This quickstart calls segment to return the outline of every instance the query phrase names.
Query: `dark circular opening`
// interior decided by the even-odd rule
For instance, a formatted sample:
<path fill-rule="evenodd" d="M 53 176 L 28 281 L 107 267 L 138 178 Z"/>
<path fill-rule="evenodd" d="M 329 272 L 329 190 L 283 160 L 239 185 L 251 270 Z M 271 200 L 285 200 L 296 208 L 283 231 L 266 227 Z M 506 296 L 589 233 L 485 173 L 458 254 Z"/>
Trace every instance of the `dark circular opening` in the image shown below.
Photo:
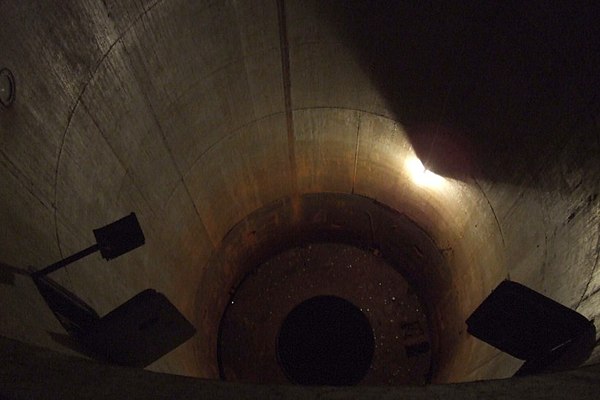
<path fill-rule="evenodd" d="M 293 309 L 284 320 L 278 337 L 277 350 L 278 359 L 286 375 L 292 382 L 304 385 L 354 385 L 364 377 L 370 367 L 374 351 L 374 341 L 372 329 L 368 320 L 361 310 L 348 301 L 335 296 L 317 296 L 305 301 Z"/>
<path fill-rule="evenodd" d="M 4 68 L 0 70 L 0 106 L 7 108 L 11 106 L 15 99 L 15 83 L 14 78 L 10 70 Z"/>

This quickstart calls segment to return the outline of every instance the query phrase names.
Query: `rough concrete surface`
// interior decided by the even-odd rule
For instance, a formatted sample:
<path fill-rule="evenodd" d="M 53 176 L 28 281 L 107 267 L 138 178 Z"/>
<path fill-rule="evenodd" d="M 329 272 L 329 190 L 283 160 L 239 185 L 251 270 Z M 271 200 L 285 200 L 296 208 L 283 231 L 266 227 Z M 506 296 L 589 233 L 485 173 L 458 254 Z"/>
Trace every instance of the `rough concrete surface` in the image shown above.
<path fill-rule="evenodd" d="M 406 272 L 436 291 L 429 317 L 439 339 L 433 382 L 442 383 L 509 377 L 519 363 L 463 333 L 465 319 L 502 279 L 516 280 L 596 320 L 600 311 L 600 97 L 600 51 L 594 39 L 600 36 L 597 4 L 490 3 L 481 5 L 391 2 L 292 0 L 179 0 L 115 1 L 1 0 L 0 5 L 0 68 L 10 68 L 16 80 L 16 102 L 0 113 L 0 335 L 63 352 L 73 352 L 55 337 L 64 334 L 21 269 L 41 267 L 93 244 L 92 230 L 135 211 L 146 234 L 146 246 L 107 264 L 97 255 L 55 273 L 53 278 L 91 304 L 101 316 L 149 286 L 165 294 L 199 330 L 194 338 L 151 366 L 151 370 L 207 378 L 218 378 L 216 339 L 220 319 L 231 293 L 252 266 L 265 260 L 280 238 L 292 238 L 314 222 L 329 227 L 354 219 L 357 232 L 380 245 L 392 234 L 404 244 L 389 247 L 389 253 L 414 259 L 422 236 L 435 245 L 440 275 Z M 337 203 L 326 197 L 306 200 L 328 192 L 377 202 L 410 220 L 420 229 L 392 231 L 392 223 L 375 226 L 355 205 L 336 215 Z M 599 346 L 587 363 L 600 362 Z"/>

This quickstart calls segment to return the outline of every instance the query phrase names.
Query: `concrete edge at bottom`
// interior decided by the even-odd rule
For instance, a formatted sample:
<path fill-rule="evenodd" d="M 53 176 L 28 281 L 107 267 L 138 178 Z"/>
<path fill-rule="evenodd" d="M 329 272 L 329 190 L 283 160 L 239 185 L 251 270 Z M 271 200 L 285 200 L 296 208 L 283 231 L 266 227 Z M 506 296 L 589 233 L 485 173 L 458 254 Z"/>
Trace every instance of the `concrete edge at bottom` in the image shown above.
<path fill-rule="evenodd" d="M 150 372 L 141 369 L 113 366 L 63 354 L 0 336 L 0 399 L 7 399 L 129 399 L 187 399 L 191 398 L 214 399 L 256 399 L 273 398 L 284 399 L 396 399 L 400 398 L 421 399 L 480 399 L 484 398 L 505 399 L 523 398 L 528 399 L 562 399 L 566 396 L 579 399 L 596 399 L 600 390 L 600 364 L 580 368 L 572 371 L 527 377 L 454 384 L 413 387 L 309 387 L 278 385 L 262 385 L 231 383 Z"/>

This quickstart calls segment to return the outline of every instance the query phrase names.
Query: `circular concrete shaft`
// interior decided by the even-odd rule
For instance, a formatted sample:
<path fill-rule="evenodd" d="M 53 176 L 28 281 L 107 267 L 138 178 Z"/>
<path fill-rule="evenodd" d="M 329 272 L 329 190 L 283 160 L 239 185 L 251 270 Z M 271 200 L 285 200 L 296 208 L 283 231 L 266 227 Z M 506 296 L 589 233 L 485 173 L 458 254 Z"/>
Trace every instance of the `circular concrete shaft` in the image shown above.
<path fill-rule="evenodd" d="M 352 385 L 358 383 L 367 372 L 371 364 L 374 350 L 373 332 L 368 320 L 361 310 L 347 300 L 334 296 L 318 296 L 307 300 L 294 308 L 285 319 L 279 332 L 277 346 L 277 355 L 284 371 L 292 382 L 305 385 Z"/>
<path fill-rule="evenodd" d="M 0 335 L 67 352 L 62 329 L 40 299 L 32 283 L 13 268 L 42 267 L 92 244 L 92 230 L 135 211 L 146 236 L 146 246 L 108 264 L 96 256 L 52 276 L 103 315 L 150 286 L 166 295 L 197 328 L 195 337 L 148 368 L 153 370 L 216 379 L 220 376 L 217 347 L 220 319 L 239 283 L 261 262 L 317 229 L 354 234 L 397 263 L 427 309 L 433 365 L 430 381 L 440 383 L 512 376 L 522 363 L 467 335 L 464 321 L 501 280 L 510 278 L 600 322 L 600 96 L 600 49 L 592 39 L 600 36 L 598 2 L 484 2 L 423 2 L 343 0 L 181 0 L 65 1 L 3 0 L 0 15 L 1 67 L 10 68 L 18 85 L 18 100 L 0 113 L 0 279 Z M 600 362 L 599 346 L 588 362 Z"/>

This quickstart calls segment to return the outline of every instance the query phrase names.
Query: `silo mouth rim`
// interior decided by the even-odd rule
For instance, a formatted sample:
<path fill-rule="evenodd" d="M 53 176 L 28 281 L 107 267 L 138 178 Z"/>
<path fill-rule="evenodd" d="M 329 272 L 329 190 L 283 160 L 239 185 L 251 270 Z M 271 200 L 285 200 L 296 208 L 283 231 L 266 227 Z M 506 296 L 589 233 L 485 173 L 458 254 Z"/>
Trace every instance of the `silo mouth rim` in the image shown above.
<path fill-rule="evenodd" d="M 233 295 L 248 274 L 264 261 L 294 246 L 308 243 L 331 242 L 343 243 L 377 253 L 393 266 L 402 265 L 404 270 L 399 271 L 416 293 L 426 312 L 431 344 L 431 363 L 427 380 L 432 381 L 438 364 L 437 359 L 440 353 L 441 315 L 446 312 L 437 310 L 439 302 L 447 301 L 449 297 L 432 298 L 433 293 L 450 292 L 452 288 L 450 269 L 445 267 L 446 261 L 442 252 L 429 234 L 407 215 L 369 197 L 353 194 L 329 192 L 321 192 L 280 199 L 251 213 L 228 231 L 214 255 L 211 265 L 231 271 L 219 304 L 221 312 L 213 317 L 218 319 L 215 323 L 217 327 L 216 344 L 220 341 L 222 333 L 221 319 L 229 306 Z M 222 379 L 226 376 L 222 368 L 220 348 L 217 344 L 216 364 Z"/>

